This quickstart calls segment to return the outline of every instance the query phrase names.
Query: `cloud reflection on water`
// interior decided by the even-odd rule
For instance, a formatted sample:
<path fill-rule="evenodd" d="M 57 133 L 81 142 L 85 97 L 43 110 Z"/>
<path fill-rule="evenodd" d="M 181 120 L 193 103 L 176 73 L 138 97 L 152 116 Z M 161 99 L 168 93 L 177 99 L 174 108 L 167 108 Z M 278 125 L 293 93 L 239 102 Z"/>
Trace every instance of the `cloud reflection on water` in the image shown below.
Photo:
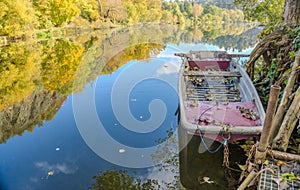
<path fill-rule="evenodd" d="M 46 161 L 41 161 L 43 162 L 37 162 L 34 164 L 36 167 L 41 169 L 42 171 L 47 172 L 48 175 L 62 173 L 67 175 L 68 174 L 74 174 L 79 168 L 78 166 L 74 165 L 67 164 L 63 162 L 63 163 L 50 164 Z M 53 174 L 51 174 L 53 173 L 51 172 L 55 172 Z"/>

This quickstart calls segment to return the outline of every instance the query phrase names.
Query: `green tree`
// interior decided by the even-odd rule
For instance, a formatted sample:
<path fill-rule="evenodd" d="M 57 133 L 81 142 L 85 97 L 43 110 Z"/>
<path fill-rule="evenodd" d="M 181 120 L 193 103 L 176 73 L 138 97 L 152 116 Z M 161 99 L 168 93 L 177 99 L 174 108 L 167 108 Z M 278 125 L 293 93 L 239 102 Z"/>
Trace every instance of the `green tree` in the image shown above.
<path fill-rule="evenodd" d="M 300 17 L 300 5 L 299 0 L 276 0 L 270 1 L 251 1 L 254 8 L 252 9 L 245 8 L 248 2 L 244 1 L 237 1 L 245 6 L 244 7 L 244 11 L 249 13 L 250 18 L 256 19 L 261 22 L 267 22 L 263 35 L 265 37 L 260 41 L 252 52 L 246 65 L 248 73 L 253 80 L 255 76 L 256 87 L 261 96 L 268 98 L 270 87 L 274 83 L 284 88 L 285 88 L 280 104 L 274 117 L 274 121 L 272 127 L 272 134 L 270 140 L 272 143 L 272 148 L 278 149 L 286 151 L 288 147 L 290 138 L 299 120 L 299 110 L 299 102 L 298 98 L 300 93 L 299 88 L 299 74 L 295 74 L 297 69 L 293 67 L 299 63 L 299 52 L 300 46 L 299 39 Z M 258 75 L 255 75 L 256 67 L 260 69 Z M 263 15 L 257 11 L 262 10 Z M 269 9 L 265 6 L 268 2 Z"/>
<path fill-rule="evenodd" d="M 148 0 L 147 2 L 148 6 L 147 4 L 149 14 L 148 21 L 152 22 L 159 21 L 161 20 L 162 16 L 162 1 L 160 0 Z"/>
<path fill-rule="evenodd" d="M 127 19 L 127 23 L 130 24 L 137 23 L 139 21 L 139 17 L 136 7 L 130 2 L 126 2 L 125 5 L 128 15 Z"/>
<path fill-rule="evenodd" d="M 183 6 L 184 4 L 184 12 L 186 13 L 186 17 L 190 19 L 191 18 L 193 17 L 193 7 L 191 2 L 186 0 L 185 0 Z"/>
<path fill-rule="evenodd" d="M 136 179 L 128 175 L 126 171 L 117 171 L 114 169 L 108 171 L 99 173 L 99 175 L 98 176 L 94 176 L 95 182 L 89 189 L 92 190 L 104 190 L 102 189 L 109 190 L 123 189 L 130 190 L 155 190 L 160 189 L 160 185 L 158 184 L 157 180 L 153 180 L 149 179 L 146 182 L 142 183 L 140 179 Z"/>
<path fill-rule="evenodd" d="M 171 24 L 172 22 L 172 17 L 173 19 L 172 14 L 172 13 L 168 11 L 163 11 L 161 19 L 161 22 Z"/>
<path fill-rule="evenodd" d="M 279 27 L 279 26 L 282 22 L 282 17 L 284 5 L 284 0 L 251 0 L 247 1 L 243 0 L 235 0 L 235 3 L 241 6 L 242 6 L 244 14 L 246 19 L 250 21 L 256 21 L 260 23 L 265 25 L 265 27 L 262 33 L 262 36 L 269 34 L 277 28 Z"/>
<path fill-rule="evenodd" d="M 101 18 L 100 12 L 99 11 L 99 7 L 98 3 L 94 0 L 78 0 L 76 4 L 77 4 L 77 6 L 80 10 L 80 16 L 89 21 L 90 22 L 95 21 Z"/>
<path fill-rule="evenodd" d="M 170 9 L 171 12 L 173 16 L 173 22 L 176 23 L 180 23 L 184 21 L 184 17 L 177 2 L 175 2 L 171 4 Z"/>

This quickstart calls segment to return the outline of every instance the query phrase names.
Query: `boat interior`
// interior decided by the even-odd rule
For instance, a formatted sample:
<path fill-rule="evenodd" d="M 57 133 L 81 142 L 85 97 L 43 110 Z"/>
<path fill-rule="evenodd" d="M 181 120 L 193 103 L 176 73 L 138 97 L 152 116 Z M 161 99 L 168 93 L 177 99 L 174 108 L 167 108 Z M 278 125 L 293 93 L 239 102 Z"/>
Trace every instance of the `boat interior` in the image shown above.
<path fill-rule="evenodd" d="M 212 54 L 208 52 L 204 52 L 204 54 L 194 54 L 194 56 L 190 56 L 183 60 L 184 64 L 183 74 L 184 86 L 182 90 L 185 109 L 185 115 L 188 122 L 203 125 L 219 125 L 242 126 L 255 126 L 262 125 L 262 120 L 259 113 L 261 110 L 257 109 L 254 95 L 248 85 L 249 81 L 243 79 L 243 72 L 236 62 L 230 59 L 220 57 L 220 52 L 216 52 Z"/>

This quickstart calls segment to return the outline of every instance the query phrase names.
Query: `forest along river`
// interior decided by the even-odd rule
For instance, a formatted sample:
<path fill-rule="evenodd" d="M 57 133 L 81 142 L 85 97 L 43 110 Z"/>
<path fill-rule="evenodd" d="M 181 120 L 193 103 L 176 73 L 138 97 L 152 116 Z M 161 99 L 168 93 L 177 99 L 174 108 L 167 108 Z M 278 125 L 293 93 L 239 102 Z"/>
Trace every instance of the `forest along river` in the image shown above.
<path fill-rule="evenodd" d="M 222 165 L 222 151 L 212 155 L 207 152 L 198 152 L 200 138 L 193 138 L 186 149 L 179 155 L 177 133 L 177 117 L 175 113 L 178 105 L 177 86 L 177 76 L 181 61 L 174 53 L 200 49 L 204 50 L 225 49 L 231 51 L 249 52 L 256 42 L 256 35 L 259 30 L 248 26 L 217 26 L 205 30 L 153 25 L 153 26 L 129 28 L 115 31 L 98 32 L 60 39 L 35 42 L 30 41 L 14 43 L 0 49 L 3 66 L 0 70 L 1 74 L 0 91 L 0 190 L 62 189 L 130 189 L 135 187 L 139 189 L 178 189 L 182 187 L 193 189 L 228 189 L 230 185 L 230 176 L 225 174 Z M 238 162 L 238 158 L 244 158 L 243 152 L 231 145 L 231 160 Z M 215 183 L 203 183 L 203 177 L 208 177 Z M 8 67 L 10 71 L 6 72 L 4 67 Z M 183 184 L 178 183 L 181 177 Z"/>

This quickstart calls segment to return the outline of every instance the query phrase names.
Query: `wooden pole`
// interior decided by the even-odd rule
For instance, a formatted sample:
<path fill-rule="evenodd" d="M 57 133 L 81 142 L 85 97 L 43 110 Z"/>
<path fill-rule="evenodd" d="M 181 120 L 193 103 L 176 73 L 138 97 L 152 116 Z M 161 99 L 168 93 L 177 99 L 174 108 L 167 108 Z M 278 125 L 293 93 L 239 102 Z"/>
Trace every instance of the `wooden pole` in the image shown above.
<path fill-rule="evenodd" d="M 288 153 L 274 150 L 268 150 L 267 153 L 267 155 L 272 157 L 276 159 L 284 160 L 289 161 L 295 161 L 300 162 L 300 155 Z"/>
<path fill-rule="evenodd" d="M 287 111 L 288 110 L 290 97 L 292 93 L 296 78 L 298 76 L 297 71 L 300 64 L 300 53 L 299 51 L 296 57 L 295 56 L 295 61 L 291 71 L 289 79 L 284 91 L 281 101 L 275 116 L 272 128 L 271 137 L 270 141 L 271 140 L 272 141 L 277 134 L 284 119 L 284 117 Z"/>
<path fill-rule="evenodd" d="M 237 190 L 243 190 L 247 188 L 247 187 L 253 180 L 256 176 L 257 175 L 257 171 L 256 173 L 253 169 L 243 182 L 238 188 Z"/>
<path fill-rule="evenodd" d="M 279 95 L 281 87 L 277 85 L 272 85 L 271 87 L 269 100 L 268 103 L 265 120 L 264 123 L 258 147 L 256 150 L 255 157 L 255 162 L 256 164 L 260 164 L 263 163 L 266 157 L 267 152 L 267 148 L 269 144 L 269 140 L 271 132 L 272 123 L 276 109 Z"/>
<path fill-rule="evenodd" d="M 272 148 L 280 150 L 285 151 L 287 150 L 289 141 L 293 131 L 296 126 L 298 121 L 300 117 L 300 103 L 299 105 L 300 99 L 300 86 L 299 86 L 296 92 L 292 102 L 285 116 L 283 122 L 282 120 L 281 126 L 278 133 L 274 139 L 272 143 Z"/>

